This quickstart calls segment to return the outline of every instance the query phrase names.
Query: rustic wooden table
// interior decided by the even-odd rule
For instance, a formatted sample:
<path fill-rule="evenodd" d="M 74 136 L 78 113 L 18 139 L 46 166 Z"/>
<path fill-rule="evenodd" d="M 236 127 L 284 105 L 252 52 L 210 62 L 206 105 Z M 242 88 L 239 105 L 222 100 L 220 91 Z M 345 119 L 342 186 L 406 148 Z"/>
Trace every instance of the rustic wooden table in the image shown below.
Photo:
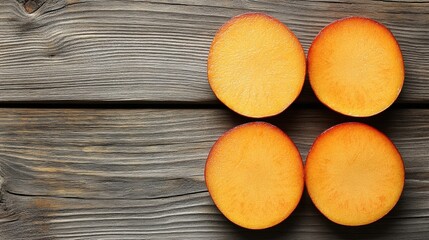
<path fill-rule="evenodd" d="M 429 1 L 418 0 L 410 1 L 286 1 L 270 0 L 264 1 L 130 0 L 126 1 L 80 0 L 0 0 L 0 239 L 275 239 L 429 239 Z M 297 102 L 282 115 L 265 120 L 284 129 L 297 144 L 304 159 L 315 137 L 330 126 L 345 121 L 359 121 L 369 123 L 390 136 L 403 155 L 406 167 L 406 183 L 402 198 L 392 212 L 380 221 L 367 226 L 350 228 L 331 223 L 316 210 L 306 194 L 292 216 L 278 226 L 264 231 L 251 231 L 240 228 L 227 221 L 214 206 L 205 186 L 203 172 L 206 157 L 212 144 L 224 132 L 235 125 L 252 120 L 238 116 L 219 103 L 210 90 L 206 77 L 206 58 L 211 41 L 217 29 L 232 16 L 249 11 L 260 11 L 272 15 L 288 25 L 296 34 L 307 51 L 312 40 L 321 28 L 336 19 L 355 14 L 370 17 L 387 25 L 396 37 L 402 49 L 406 68 L 405 85 L 398 101 L 387 111 L 372 118 L 347 118 L 332 112 L 319 103 L 307 84 Z"/>

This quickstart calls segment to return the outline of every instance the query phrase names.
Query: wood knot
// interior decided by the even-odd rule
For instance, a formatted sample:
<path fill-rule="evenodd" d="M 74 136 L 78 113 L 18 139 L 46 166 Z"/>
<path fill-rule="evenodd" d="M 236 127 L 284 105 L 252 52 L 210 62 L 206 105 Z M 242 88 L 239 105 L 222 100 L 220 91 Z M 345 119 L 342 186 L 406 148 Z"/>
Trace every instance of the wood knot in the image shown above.
<path fill-rule="evenodd" d="M 25 0 L 25 1 L 23 5 L 26 12 L 30 14 L 34 12 L 40 8 L 46 1 L 47 0 Z"/>

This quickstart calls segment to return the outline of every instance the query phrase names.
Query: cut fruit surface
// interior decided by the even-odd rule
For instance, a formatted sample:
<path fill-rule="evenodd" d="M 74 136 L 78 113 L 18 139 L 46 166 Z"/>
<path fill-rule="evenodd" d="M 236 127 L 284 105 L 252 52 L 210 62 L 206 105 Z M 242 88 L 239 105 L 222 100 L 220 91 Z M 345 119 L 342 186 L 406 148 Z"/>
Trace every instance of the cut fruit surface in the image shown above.
<path fill-rule="evenodd" d="M 213 41 L 211 46 L 207 64 L 209 84 L 218 99 L 235 112 L 245 116 L 257 118 L 276 115 L 286 109 L 297 97 L 301 91 L 304 81 L 306 70 L 306 64 L 305 55 L 301 45 L 295 35 L 283 24 L 275 18 L 259 13 L 248 13 L 233 18 L 220 28 Z"/>
<path fill-rule="evenodd" d="M 377 130 L 365 124 L 359 123 L 343 123 L 335 126 L 322 133 L 315 141 L 308 155 L 305 166 L 305 179 L 308 192 L 314 204 L 327 218 L 339 224 L 353 226 L 369 224 L 383 217 L 393 208 L 399 199 L 403 189 L 405 173 L 402 159 L 400 154 L 392 142 L 383 134 Z"/>
<path fill-rule="evenodd" d="M 346 115 L 359 117 L 372 116 L 388 108 L 397 98 L 402 88 L 404 80 L 404 67 L 403 60 L 399 45 L 390 31 L 383 25 L 373 20 L 360 17 L 350 17 L 333 22 L 322 30 L 314 40 L 308 52 L 308 71 L 311 86 L 319 100 L 333 110 Z"/>
<path fill-rule="evenodd" d="M 251 229 L 264 229 L 278 224 L 289 216 L 299 203 L 304 188 L 304 176 L 302 160 L 298 150 L 290 138 L 278 128 L 270 124 L 261 122 L 254 122 L 235 127 L 219 138 L 210 151 L 205 168 L 205 179 L 208 190 L 214 202 L 221 212 L 231 221 L 240 226 Z"/>

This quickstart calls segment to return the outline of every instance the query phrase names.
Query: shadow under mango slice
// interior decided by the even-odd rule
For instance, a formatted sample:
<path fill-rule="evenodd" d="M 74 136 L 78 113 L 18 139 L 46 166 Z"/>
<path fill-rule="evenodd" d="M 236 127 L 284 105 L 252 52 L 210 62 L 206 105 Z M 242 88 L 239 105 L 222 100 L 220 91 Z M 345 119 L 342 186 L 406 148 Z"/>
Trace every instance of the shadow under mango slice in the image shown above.
<path fill-rule="evenodd" d="M 207 66 L 208 70 L 208 80 L 211 87 L 218 99 L 235 112 L 248 117 L 259 118 L 276 115 L 284 111 L 298 96 L 303 86 L 306 70 L 306 61 L 304 52 L 301 45 L 295 35 L 283 24 L 278 20 L 270 16 L 260 13 L 247 13 L 233 18 L 221 27 L 214 38 L 209 53 Z"/>
<path fill-rule="evenodd" d="M 205 170 L 205 179 L 208 190 L 216 206 L 230 221 L 242 227 L 250 229 L 262 229 L 271 227 L 281 222 L 289 216 L 299 203 L 304 188 L 304 176 L 302 160 L 298 150 L 290 138 L 278 128 L 270 124 L 262 122 L 253 122 L 235 127 L 221 136 L 213 146 L 207 159 Z"/>
<path fill-rule="evenodd" d="M 404 80 L 404 65 L 400 47 L 391 32 L 383 25 L 373 20 L 360 17 L 350 17 L 333 22 L 324 28 L 313 41 L 308 53 L 308 72 L 311 86 L 319 100 L 330 108 L 345 115 L 360 117 L 372 116 L 388 108 L 397 98 L 402 88 Z"/>

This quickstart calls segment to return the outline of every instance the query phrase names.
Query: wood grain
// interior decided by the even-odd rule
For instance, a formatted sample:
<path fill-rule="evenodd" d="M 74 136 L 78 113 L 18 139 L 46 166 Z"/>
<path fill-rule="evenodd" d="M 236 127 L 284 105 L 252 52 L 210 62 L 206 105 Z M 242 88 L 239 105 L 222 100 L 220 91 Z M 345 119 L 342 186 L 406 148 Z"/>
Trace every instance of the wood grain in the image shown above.
<path fill-rule="evenodd" d="M 237 227 L 225 219 L 214 206 L 206 190 L 203 174 L 205 159 L 212 144 L 223 132 L 236 125 L 248 121 L 224 109 L 109 109 L 0 109 L 0 239 L 14 239 L 322 239 L 426 239 L 429 235 L 429 137 L 429 109 L 391 109 L 374 118 L 362 119 L 386 133 L 397 146 L 404 158 L 406 169 L 406 186 L 401 200 L 390 214 L 378 222 L 369 226 L 354 228 L 342 227 L 329 222 L 315 209 L 306 194 L 293 215 L 277 227 L 262 231 L 248 231 Z M 304 158 L 315 137 L 330 126 L 345 121 L 354 120 L 337 115 L 324 109 L 291 109 L 279 116 L 267 120 L 285 130 L 298 146 Z"/>
<path fill-rule="evenodd" d="M 359 15 L 373 18 L 388 26 L 396 37 L 403 51 L 406 69 L 406 82 L 398 102 L 425 104 L 429 102 L 429 1 L 323 1 L 319 0 L 303 1 L 233 1 L 161 0 L 151 1 L 129 0 L 125 1 L 83 0 L 0 0 L 0 103 L 11 102 L 55 102 L 62 101 L 85 102 L 126 101 L 168 103 L 218 103 L 211 91 L 206 79 L 206 58 L 211 41 L 217 29 L 232 16 L 250 11 L 261 11 L 272 15 L 288 25 L 296 34 L 306 50 L 317 33 L 327 24 L 336 19 L 352 15 Z M 315 102 L 310 88 L 306 85 L 299 102 Z"/>

